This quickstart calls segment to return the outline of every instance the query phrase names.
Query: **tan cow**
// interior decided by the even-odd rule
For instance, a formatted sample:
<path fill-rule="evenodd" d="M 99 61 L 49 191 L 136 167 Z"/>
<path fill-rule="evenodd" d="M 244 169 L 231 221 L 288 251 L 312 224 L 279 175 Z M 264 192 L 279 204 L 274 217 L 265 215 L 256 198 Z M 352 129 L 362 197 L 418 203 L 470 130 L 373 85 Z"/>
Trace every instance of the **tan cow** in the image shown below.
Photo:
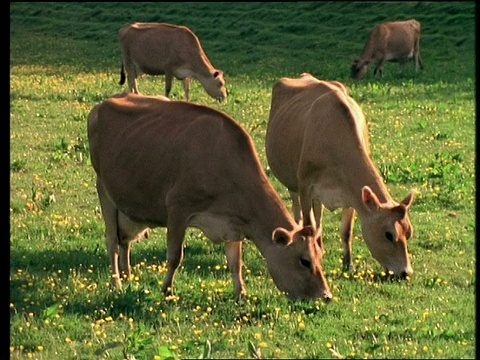
<path fill-rule="evenodd" d="M 340 233 L 344 249 L 343 265 L 346 271 L 351 265 L 352 236 L 355 211 L 358 213 L 364 240 L 373 257 L 386 269 L 402 277 L 411 276 L 413 272 L 407 248 L 407 241 L 412 235 L 413 230 L 408 215 L 408 210 L 413 200 L 413 193 L 408 194 L 400 203 L 393 200 L 384 184 L 383 180 L 370 158 L 367 125 L 360 107 L 348 94 L 346 89 L 340 82 L 319 80 L 308 74 L 303 74 L 298 78 L 282 78 L 273 85 L 270 116 L 266 134 L 266 156 L 272 172 L 289 190 L 293 203 L 294 216 L 297 221 L 304 220 L 305 226 L 312 222 L 309 217 L 313 215 L 321 233 L 323 207 L 332 210 L 343 207 Z"/>
<path fill-rule="evenodd" d="M 374 76 L 380 75 L 383 78 L 383 65 L 385 61 L 398 62 L 400 63 L 401 70 L 403 70 L 407 61 L 411 59 L 414 61 L 415 70 L 423 69 L 423 64 L 420 55 L 420 23 L 413 19 L 405 21 L 385 22 L 377 25 L 372 29 L 368 39 L 359 58 L 355 59 L 351 67 L 351 77 L 354 79 L 359 79 L 365 76 L 369 64 L 373 62 L 376 65 L 374 71 Z"/>
<path fill-rule="evenodd" d="M 223 71 L 215 69 L 205 54 L 198 38 L 189 28 L 165 23 L 138 23 L 126 24 L 118 31 L 118 38 L 123 56 L 119 85 L 125 84 L 125 72 L 126 70 L 129 91 L 139 94 L 137 80 L 141 74 L 158 75 L 165 75 L 165 96 L 169 96 L 171 90 L 173 78 L 183 79 L 185 98 L 189 101 L 190 78 L 199 80 L 209 95 L 217 100 L 222 101 L 227 95 Z"/>
<path fill-rule="evenodd" d="M 167 227 L 167 274 L 161 289 L 166 295 L 172 292 L 174 275 L 183 258 L 183 243 L 186 227 L 198 227 L 212 242 L 224 242 L 228 268 L 232 271 L 236 297 L 246 293 L 242 276 L 242 240 L 251 239 L 266 260 L 268 270 L 278 288 L 293 299 L 331 298 L 331 293 L 321 266 L 322 249 L 317 241 L 318 236 L 312 227 L 301 228 L 294 220 L 269 181 L 262 167 L 251 138 L 234 119 L 222 112 L 186 101 L 170 101 L 165 97 L 149 97 L 128 93 L 113 96 L 93 108 L 88 117 L 88 136 L 92 164 L 97 176 L 97 188 L 106 228 L 106 241 L 112 268 L 112 285 L 121 287 L 120 274 L 130 275 L 130 242 L 144 236 L 148 228 Z"/>

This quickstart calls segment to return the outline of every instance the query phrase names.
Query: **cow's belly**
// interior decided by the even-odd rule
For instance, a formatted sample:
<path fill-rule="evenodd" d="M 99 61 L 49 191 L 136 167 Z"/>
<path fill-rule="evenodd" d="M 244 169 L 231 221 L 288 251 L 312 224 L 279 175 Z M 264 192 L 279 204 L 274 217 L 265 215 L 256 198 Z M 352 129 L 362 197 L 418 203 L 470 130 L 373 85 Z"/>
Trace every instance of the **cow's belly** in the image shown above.
<path fill-rule="evenodd" d="M 241 229 L 241 225 L 237 223 L 230 217 L 225 215 L 221 215 L 206 213 L 199 213 L 191 216 L 187 226 L 195 227 L 201 230 L 212 242 L 217 243 L 224 241 L 230 241 L 243 240 L 245 239 L 245 235 Z"/>
<path fill-rule="evenodd" d="M 391 53 L 387 53 L 385 57 L 385 60 L 388 61 L 398 61 L 410 59 L 413 57 L 413 50 L 412 48 L 409 52 Z"/>

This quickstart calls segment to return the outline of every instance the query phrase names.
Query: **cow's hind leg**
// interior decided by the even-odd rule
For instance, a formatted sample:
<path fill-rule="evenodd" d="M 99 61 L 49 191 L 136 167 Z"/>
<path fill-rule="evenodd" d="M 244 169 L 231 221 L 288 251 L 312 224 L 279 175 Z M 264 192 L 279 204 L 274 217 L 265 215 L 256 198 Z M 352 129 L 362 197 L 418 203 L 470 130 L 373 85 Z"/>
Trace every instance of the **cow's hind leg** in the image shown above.
<path fill-rule="evenodd" d="M 167 296 L 173 294 L 173 286 L 174 276 L 183 259 L 183 243 L 186 227 L 181 221 L 178 221 L 178 217 L 172 214 L 169 214 L 169 219 L 167 227 L 167 272 L 166 277 L 162 285 L 162 292 Z"/>
<path fill-rule="evenodd" d="M 244 297 L 246 293 L 245 287 L 242 275 L 242 241 L 226 241 L 224 246 L 227 260 L 227 264 L 232 274 L 234 285 L 234 292 L 237 299 Z"/>
<path fill-rule="evenodd" d="M 189 101 L 190 82 L 190 78 L 186 77 L 183 80 L 183 84 L 185 95 L 186 100 Z"/>
<path fill-rule="evenodd" d="M 352 244 L 353 230 L 355 210 L 352 208 L 343 208 L 342 213 L 340 231 L 340 236 L 342 241 L 343 247 L 343 271 L 348 271 L 353 267 L 352 256 Z"/>
<path fill-rule="evenodd" d="M 111 286 L 119 288 L 121 287 L 119 268 L 119 248 L 117 218 L 117 210 L 108 197 L 98 177 L 96 185 L 103 217 L 105 224 L 105 235 L 107 251 L 110 259 L 111 269 Z"/>
<path fill-rule="evenodd" d="M 423 63 L 419 52 L 416 52 L 414 56 L 414 61 L 415 71 L 422 70 L 423 70 Z"/>
<path fill-rule="evenodd" d="M 129 90 L 129 91 L 134 93 L 139 94 L 138 87 L 137 77 L 140 75 L 140 72 L 137 72 L 137 69 L 135 65 L 130 61 L 125 61 L 125 69 L 127 73 L 127 79 Z"/>

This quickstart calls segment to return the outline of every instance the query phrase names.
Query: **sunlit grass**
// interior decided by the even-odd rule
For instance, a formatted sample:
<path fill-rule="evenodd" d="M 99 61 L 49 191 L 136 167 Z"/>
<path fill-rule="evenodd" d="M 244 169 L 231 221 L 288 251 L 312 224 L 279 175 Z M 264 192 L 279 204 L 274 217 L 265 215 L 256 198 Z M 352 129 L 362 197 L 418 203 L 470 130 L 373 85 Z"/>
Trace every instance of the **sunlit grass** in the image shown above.
<path fill-rule="evenodd" d="M 214 358 L 473 358 L 475 353 L 475 293 L 476 279 L 475 232 L 475 157 L 474 8 L 473 3 L 306 3 L 241 3 L 161 3 L 126 4 L 116 3 L 50 3 L 48 7 L 31 3 L 11 3 L 10 118 L 10 359 L 114 359 Z M 339 238 L 340 212 L 324 212 L 325 272 L 334 297 L 331 301 L 291 302 L 276 288 L 256 247 L 246 241 L 243 256 L 247 297 L 236 302 L 222 246 L 211 243 L 199 230 L 188 229 L 185 241 L 185 259 L 175 278 L 175 294 L 165 298 L 160 290 L 166 269 L 165 229 L 154 229 L 150 237 L 132 246 L 132 275 L 119 292 L 110 289 L 110 268 L 104 240 L 104 231 L 86 139 L 86 115 L 96 103 L 125 89 L 118 84 L 120 59 L 115 33 L 121 23 L 133 20 L 184 22 L 196 30 L 215 65 L 225 70 L 229 97 L 220 104 L 209 97 L 197 81 L 192 82 L 191 100 L 227 112 L 251 134 L 263 166 L 282 199 L 290 206 L 287 190 L 270 174 L 265 157 L 264 142 L 272 85 L 278 78 L 308 71 L 319 77 L 343 81 L 365 112 L 371 135 L 371 156 L 396 200 L 415 190 L 415 198 L 410 215 L 415 231 L 409 246 L 415 275 L 402 282 L 385 273 L 364 246 L 358 221 L 354 226 L 353 269 L 349 273 L 342 270 L 342 246 Z M 350 62 L 361 50 L 368 28 L 380 19 L 403 16 L 419 18 L 424 23 L 422 43 L 425 72 L 398 74 L 395 64 L 387 64 L 385 80 L 368 78 L 356 83 L 347 78 Z M 164 77 L 141 77 L 139 88 L 146 94 L 163 94 Z M 184 100 L 181 82 L 174 81 L 171 98 Z"/>

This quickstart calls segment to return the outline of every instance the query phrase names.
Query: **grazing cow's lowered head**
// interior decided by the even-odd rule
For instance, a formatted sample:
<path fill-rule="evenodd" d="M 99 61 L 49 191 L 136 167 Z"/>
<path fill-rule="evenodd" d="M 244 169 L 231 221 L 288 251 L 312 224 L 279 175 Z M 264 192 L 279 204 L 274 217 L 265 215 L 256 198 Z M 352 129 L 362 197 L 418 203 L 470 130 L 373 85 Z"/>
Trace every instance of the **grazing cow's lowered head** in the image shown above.
<path fill-rule="evenodd" d="M 296 223 L 268 179 L 259 159 L 252 139 L 233 118 L 224 113 L 211 108 L 184 101 L 171 101 L 164 96 L 150 97 L 129 93 L 113 96 L 93 108 L 88 117 L 88 136 L 92 166 L 97 176 L 96 184 L 106 228 L 106 241 L 112 269 L 112 285 L 121 287 L 121 274 L 130 275 L 130 242 L 148 235 L 147 228 L 167 227 L 167 260 L 168 270 L 161 290 L 166 294 L 172 293 L 174 276 L 183 259 L 183 241 L 187 227 L 199 228 L 211 241 L 224 243 L 228 267 L 232 272 L 235 294 L 239 297 L 246 293 L 242 275 L 242 244 L 245 239 L 251 240 L 266 260 L 267 267 L 275 284 L 292 299 L 307 299 L 324 298 L 328 301 L 332 296 L 321 266 L 322 255 L 321 244 L 313 227 L 304 227 Z"/>
<path fill-rule="evenodd" d="M 331 297 L 331 293 L 326 285 L 326 281 L 321 263 L 324 251 L 318 232 L 313 226 L 307 226 L 288 231 L 282 228 L 275 229 L 273 236 L 273 241 L 277 244 L 282 245 L 271 258 L 270 262 L 267 258 L 267 267 L 277 287 L 284 292 L 292 299 L 312 299 L 322 297 L 328 301 Z"/>
<path fill-rule="evenodd" d="M 120 74 L 120 85 L 125 84 L 125 71 L 128 84 L 129 91 L 139 94 L 137 80 L 141 74 L 156 75 L 165 75 L 165 96 L 169 96 L 171 90 L 173 78 L 182 79 L 186 100 L 189 100 L 190 79 L 197 79 L 211 97 L 219 101 L 224 100 L 227 96 L 223 71 L 215 69 L 205 53 L 197 36 L 187 27 L 164 23 L 138 23 L 126 24 L 118 31 L 118 39 L 122 53 L 122 64 Z"/>
<path fill-rule="evenodd" d="M 385 61 L 399 62 L 402 70 L 408 60 L 413 59 L 416 72 L 424 67 L 420 55 L 420 23 L 413 19 L 405 21 L 385 22 L 377 25 L 372 29 L 368 39 L 359 58 L 355 59 L 351 67 L 351 78 L 355 80 L 363 78 L 367 72 L 368 64 L 373 63 L 376 65 L 374 71 L 374 76 L 380 75 L 383 78 L 383 65 Z"/>
<path fill-rule="evenodd" d="M 413 192 L 409 193 L 400 203 L 393 202 L 381 203 L 375 193 L 367 186 L 362 189 L 362 194 L 363 208 L 358 211 L 359 217 L 362 227 L 362 234 L 365 242 L 371 254 L 379 263 L 383 265 L 386 271 L 391 271 L 396 275 L 402 278 L 408 276 L 412 276 L 413 272 L 410 262 L 410 257 L 408 253 L 408 240 L 413 236 L 413 229 L 408 215 L 408 211 L 413 201 L 414 197 Z"/>

